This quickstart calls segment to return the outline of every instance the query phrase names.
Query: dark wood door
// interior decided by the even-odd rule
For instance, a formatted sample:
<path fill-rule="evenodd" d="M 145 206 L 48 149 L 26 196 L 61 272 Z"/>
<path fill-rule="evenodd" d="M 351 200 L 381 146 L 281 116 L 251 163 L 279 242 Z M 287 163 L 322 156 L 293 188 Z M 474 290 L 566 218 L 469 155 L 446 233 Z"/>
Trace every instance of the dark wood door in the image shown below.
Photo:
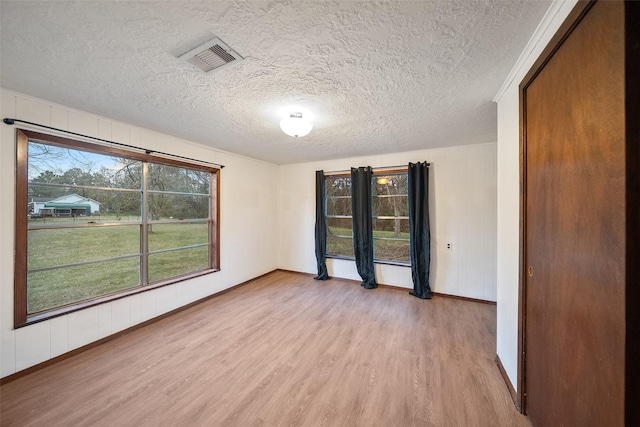
<path fill-rule="evenodd" d="M 583 17 L 535 77 L 523 87 L 523 115 L 524 219 L 525 359 L 525 408 L 533 426 L 624 426 L 625 318 L 625 158 L 624 5 L 620 2 L 597 2 Z"/>

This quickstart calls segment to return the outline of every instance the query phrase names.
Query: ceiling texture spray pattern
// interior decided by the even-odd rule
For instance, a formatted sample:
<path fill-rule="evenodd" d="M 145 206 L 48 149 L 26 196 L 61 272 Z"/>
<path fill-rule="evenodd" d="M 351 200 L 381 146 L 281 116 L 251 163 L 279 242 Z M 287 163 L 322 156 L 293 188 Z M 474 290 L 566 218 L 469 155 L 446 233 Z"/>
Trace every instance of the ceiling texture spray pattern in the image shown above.
<path fill-rule="evenodd" d="M 496 141 L 496 106 L 491 101 L 551 2 L 547 1 L 493 1 L 446 0 L 432 1 L 273 1 L 269 2 L 95 1 L 4 1 L 0 1 L 1 26 L 0 85 L 9 89 L 201 143 L 205 145 L 278 164 L 405 151 L 464 144 Z M 176 57 L 217 36 L 246 59 L 209 75 Z M 281 132 L 278 122 L 292 112 L 302 112 L 313 124 L 313 131 L 305 138 L 292 138 Z"/>

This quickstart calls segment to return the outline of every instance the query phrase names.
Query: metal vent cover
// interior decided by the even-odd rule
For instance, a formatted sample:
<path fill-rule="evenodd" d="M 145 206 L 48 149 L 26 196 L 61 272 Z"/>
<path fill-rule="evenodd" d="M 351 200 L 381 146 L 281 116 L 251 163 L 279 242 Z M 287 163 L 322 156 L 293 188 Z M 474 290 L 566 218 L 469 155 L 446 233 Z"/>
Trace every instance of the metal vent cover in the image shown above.
<path fill-rule="evenodd" d="M 228 65 L 241 62 L 244 58 L 232 49 L 218 38 L 215 38 L 181 55 L 178 59 L 188 62 L 207 73 L 219 70 Z"/>

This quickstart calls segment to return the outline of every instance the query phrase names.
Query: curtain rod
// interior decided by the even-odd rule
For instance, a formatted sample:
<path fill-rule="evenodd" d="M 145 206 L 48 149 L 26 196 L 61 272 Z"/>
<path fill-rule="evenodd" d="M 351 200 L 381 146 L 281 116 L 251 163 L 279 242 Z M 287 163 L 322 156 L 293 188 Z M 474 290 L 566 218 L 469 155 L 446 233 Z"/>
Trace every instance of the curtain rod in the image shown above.
<path fill-rule="evenodd" d="M 70 131 L 36 123 L 13 118 L 4 118 L 3 122 L 8 125 L 13 125 L 17 122 L 48 129 L 81 137 L 95 140 L 110 144 L 128 148 L 131 149 L 143 151 L 147 154 L 156 154 L 194 162 L 216 166 L 220 167 L 220 170 L 226 166 L 220 164 L 196 159 L 149 149 L 138 147 L 131 145 L 108 140 L 92 136 L 82 134 Z"/>
<path fill-rule="evenodd" d="M 390 166 L 378 167 L 372 168 L 372 171 L 379 171 L 393 169 L 408 168 L 408 163 L 403 165 Z M 348 173 L 352 170 L 348 169 L 346 170 L 328 171 L 324 171 L 325 175 L 337 174 Z M 430 163 L 426 163 L 427 166 L 430 166 Z"/>

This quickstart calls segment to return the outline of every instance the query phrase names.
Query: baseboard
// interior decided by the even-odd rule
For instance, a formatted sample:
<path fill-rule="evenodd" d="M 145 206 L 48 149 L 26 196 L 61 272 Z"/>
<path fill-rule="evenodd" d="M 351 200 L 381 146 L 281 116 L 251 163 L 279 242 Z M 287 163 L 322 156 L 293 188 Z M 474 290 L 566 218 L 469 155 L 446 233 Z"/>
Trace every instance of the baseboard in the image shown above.
<path fill-rule="evenodd" d="M 496 355 L 495 360 L 500 373 L 504 380 L 516 408 L 521 414 L 522 412 L 519 402 L 520 400 L 515 389 L 512 384 L 510 379 L 507 374 L 505 369 L 498 355 Z"/>
<path fill-rule="evenodd" d="M 235 289 L 248 284 L 272 273 L 278 270 L 273 270 L 238 284 L 175 309 L 143 322 L 137 324 L 93 342 L 68 352 L 2 378 L 0 378 L 0 385 L 6 384 L 50 366 L 103 344 L 118 338 L 182 311 L 202 303 L 213 298 L 223 295 Z"/>
<path fill-rule="evenodd" d="M 450 298 L 455 299 L 492 305 L 496 305 L 496 302 L 492 301 L 461 296 L 454 295 L 435 292 L 432 292 L 432 295 L 440 297 Z M 411 289 L 394 285 L 378 283 L 378 287 L 383 287 L 406 291 L 410 291 Z M 311 277 L 315 277 L 315 274 L 279 268 L 277 271 L 281 271 L 303 275 Z M 337 279 L 354 283 L 360 284 L 360 281 L 353 279 L 335 277 Z"/>
<path fill-rule="evenodd" d="M 302 275 L 310 277 L 315 277 L 316 275 L 317 274 L 303 272 L 299 271 L 292 270 L 280 268 L 279 268 L 275 270 L 277 271 L 291 273 Z"/>
<path fill-rule="evenodd" d="M 472 302 L 496 306 L 498 304 L 494 301 L 486 300 L 482 299 L 467 297 L 454 295 L 435 292 L 432 292 L 432 295 L 436 295 L 435 296 L 448 298 L 455 299 Z"/>

